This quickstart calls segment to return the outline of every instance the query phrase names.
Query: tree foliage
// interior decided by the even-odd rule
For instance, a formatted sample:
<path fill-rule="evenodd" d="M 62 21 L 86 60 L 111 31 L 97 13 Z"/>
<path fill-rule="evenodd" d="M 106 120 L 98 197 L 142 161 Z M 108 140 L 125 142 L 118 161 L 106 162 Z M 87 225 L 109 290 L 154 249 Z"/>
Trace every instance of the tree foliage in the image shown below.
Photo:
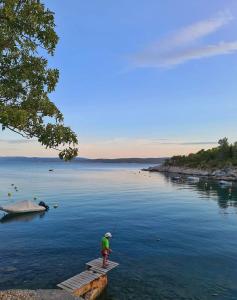
<path fill-rule="evenodd" d="M 226 167 L 237 166 L 237 142 L 230 144 L 227 138 L 223 138 L 218 141 L 219 146 L 211 149 L 205 150 L 203 149 L 194 154 L 192 153 L 186 156 L 174 156 L 167 160 L 166 160 L 165 164 L 171 166 L 181 166 L 193 168 L 200 168 L 204 169 L 209 168 L 213 168 L 213 169 Z"/>
<path fill-rule="evenodd" d="M 78 152 L 76 146 L 78 142 L 76 135 L 69 127 L 65 127 L 63 121 L 63 115 L 53 102 L 49 98 L 49 93 L 54 92 L 59 76 L 59 70 L 48 67 L 47 55 L 53 55 L 58 41 L 58 37 L 55 31 L 54 14 L 42 4 L 40 0 L 0 0 L 0 121 L 3 130 L 6 128 L 18 133 L 27 138 L 37 138 L 38 141 L 47 148 L 51 148 L 60 150 L 59 157 L 66 160 L 70 159 L 76 156 Z"/>

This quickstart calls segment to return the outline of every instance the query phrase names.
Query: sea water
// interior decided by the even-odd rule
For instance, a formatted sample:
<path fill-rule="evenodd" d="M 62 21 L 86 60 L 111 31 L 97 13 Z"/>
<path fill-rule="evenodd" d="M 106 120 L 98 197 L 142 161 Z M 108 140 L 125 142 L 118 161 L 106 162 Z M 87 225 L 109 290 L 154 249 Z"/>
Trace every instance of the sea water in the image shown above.
<path fill-rule="evenodd" d="M 0 289 L 22 288 L 33 289 L 42 289 L 55 288 L 57 284 L 84 270 L 86 262 L 100 256 L 100 240 L 105 232 L 110 231 L 113 235 L 111 246 L 113 251 L 110 259 L 118 262 L 120 266 L 109 273 L 109 286 L 103 299 L 110 300 L 148 299 L 154 300 L 167 299 L 237 299 L 237 187 L 222 186 L 217 182 L 204 179 L 198 183 L 176 180 L 158 173 L 151 173 L 139 171 L 145 165 L 131 164 L 87 163 L 65 163 L 46 160 L 6 160 L 0 160 L 0 206 L 27 199 L 37 202 L 44 201 L 51 207 L 48 212 L 11 218 L 0 216 Z M 55 169 L 51 173 L 48 169 Z M 18 191 L 14 190 L 17 185 Z M 8 193 L 12 194 L 9 198 Z M 52 207 L 56 204 L 57 208 Z"/>

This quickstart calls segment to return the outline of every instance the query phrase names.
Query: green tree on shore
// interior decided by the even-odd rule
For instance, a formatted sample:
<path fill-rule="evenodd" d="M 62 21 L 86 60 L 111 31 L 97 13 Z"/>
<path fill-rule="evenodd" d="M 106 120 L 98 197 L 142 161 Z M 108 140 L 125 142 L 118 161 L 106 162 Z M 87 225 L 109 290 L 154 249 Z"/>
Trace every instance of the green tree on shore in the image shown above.
<path fill-rule="evenodd" d="M 54 92 L 59 76 L 59 71 L 48 67 L 47 55 L 53 55 L 58 41 L 58 37 L 55 31 L 54 14 L 48 9 L 44 5 L 40 0 L 0 0 L 0 121 L 3 130 L 7 128 L 27 138 L 37 138 L 38 141 L 47 148 L 51 148 L 59 150 L 59 157 L 63 159 L 68 160 L 76 156 L 78 152 L 77 146 L 78 142 L 76 134 L 68 127 L 64 126 L 62 113 L 49 98 L 49 93 Z"/>
<path fill-rule="evenodd" d="M 194 154 L 192 153 L 186 156 L 185 155 L 181 156 L 174 156 L 166 160 L 165 165 L 171 166 L 175 166 L 206 169 L 207 168 L 221 168 L 226 167 L 237 166 L 237 141 L 233 144 L 229 143 L 226 137 L 218 141 L 218 146 L 207 150 L 202 149 Z"/>

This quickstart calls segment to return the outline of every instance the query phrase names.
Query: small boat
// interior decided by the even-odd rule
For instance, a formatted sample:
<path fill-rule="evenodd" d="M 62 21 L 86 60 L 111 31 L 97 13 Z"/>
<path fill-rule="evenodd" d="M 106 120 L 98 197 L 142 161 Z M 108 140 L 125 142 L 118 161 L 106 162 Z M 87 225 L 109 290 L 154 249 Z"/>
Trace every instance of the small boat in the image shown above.
<path fill-rule="evenodd" d="M 174 176 L 170 178 L 173 180 L 180 180 L 182 178 L 179 176 Z"/>
<path fill-rule="evenodd" d="M 26 201 L 21 201 L 17 203 L 13 204 L 0 206 L 0 210 L 4 211 L 10 214 L 16 214 L 34 212 L 38 212 L 47 210 L 48 207 L 42 202 L 39 203 L 39 205 L 32 202 L 28 200 L 24 200 Z M 43 204 L 45 205 L 42 205 Z"/>
<path fill-rule="evenodd" d="M 200 178 L 199 180 L 199 177 L 193 176 L 189 176 L 187 177 L 188 181 L 195 182 L 199 182 Z"/>
<path fill-rule="evenodd" d="M 225 186 L 232 186 L 232 182 L 230 181 L 220 180 L 219 183 L 220 185 Z"/>

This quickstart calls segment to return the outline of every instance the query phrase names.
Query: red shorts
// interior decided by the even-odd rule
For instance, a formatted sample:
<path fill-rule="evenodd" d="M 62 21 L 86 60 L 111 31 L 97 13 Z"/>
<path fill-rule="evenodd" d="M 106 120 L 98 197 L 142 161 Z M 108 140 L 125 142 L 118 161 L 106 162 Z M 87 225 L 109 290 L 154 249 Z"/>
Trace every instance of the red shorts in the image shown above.
<path fill-rule="evenodd" d="M 103 257 L 108 257 L 109 255 L 109 251 L 107 250 L 101 250 L 101 253 Z"/>

